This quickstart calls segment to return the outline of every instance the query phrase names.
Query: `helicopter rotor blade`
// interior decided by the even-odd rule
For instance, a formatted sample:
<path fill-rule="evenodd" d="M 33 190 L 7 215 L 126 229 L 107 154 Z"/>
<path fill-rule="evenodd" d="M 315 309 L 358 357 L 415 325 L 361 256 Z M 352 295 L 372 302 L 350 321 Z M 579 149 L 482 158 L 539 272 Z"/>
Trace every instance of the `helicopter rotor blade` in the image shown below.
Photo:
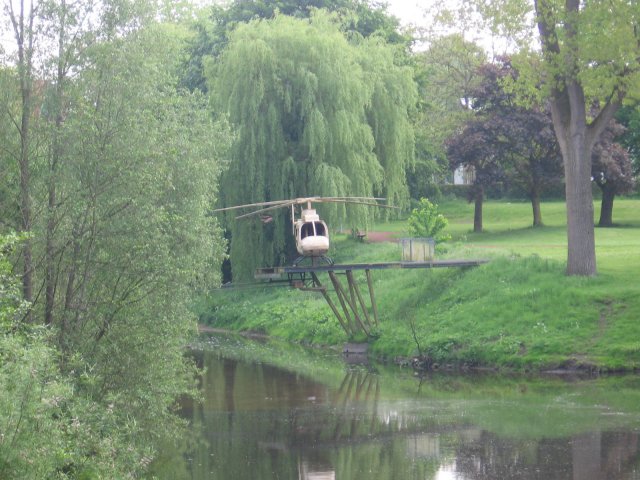
<path fill-rule="evenodd" d="M 383 197 L 320 197 L 315 201 L 318 203 L 334 203 L 357 204 L 382 208 L 397 209 L 401 209 L 400 207 L 382 204 L 378 203 L 378 201 L 386 201 L 387 199 Z"/>
<path fill-rule="evenodd" d="M 301 197 L 293 199 L 280 200 L 260 202 L 253 203 L 234 206 L 215 209 L 212 212 L 217 212 L 226 211 L 245 208 L 269 206 L 275 205 L 301 204 L 309 202 L 314 202 L 318 203 L 327 202 L 335 202 L 366 201 L 364 200 L 373 201 L 382 201 L 387 198 L 377 197 L 323 197 L 311 196 L 313 197 Z"/>
<path fill-rule="evenodd" d="M 382 208 L 395 209 L 400 209 L 400 207 L 388 205 L 381 204 L 373 202 L 360 201 L 356 201 L 330 200 L 324 200 L 328 203 L 346 203 L 353 204 L 370 206 Z"/>
<path fill-rule="evenodd" d="M 283 205 L 282 206 L 288 205 L 293 201 L 289 200 L 277 200 L 279 201 L 258 202 L 256 203 L 227 207 L 211 210 L 214 212 L 218 212 L 234 210 L 246 208 L 259 207 L 276 205 L 275 206 Z"/>
<path fill-rule="evenodd" d="M 301 197 L 296 199 L 260 202 L 216 209 L 212 212 L 219 212 L 259 207 L 264 207 L 254 211 L 237 216 L 236 219 L 240 219 L 245 218 L 265 212 L 300 204 L 311 203 L 345 203 L 356 204 L 381 208 L 399 209 L 399 207 L 381 204 L 376 202 L 386 200 L 386 198 L 378 197 Z"/>
<path fill-rule="evenodd" d="M 387 199 L 386 198 L 378 197 L 366 197 L 344 196 L 337 196 L 335 197 L 315 197 L 315 201 L 320 203 L 324 201 L 341 201 L 348 202 L 354 200 L 354 201 L 363 200 L 371 200 L 369 201 L 378 200 L 382 201 Z"/>
<path fill-rule="evenodd" d="M 290 202 L 277 205 L 275 205 L 264 208 L 248 213 L 235 217 L 236 220 L 241 219 L 260 214 L 265 212 L 274 210 L 287 207 L 294 205 L 294 202 Z"/>

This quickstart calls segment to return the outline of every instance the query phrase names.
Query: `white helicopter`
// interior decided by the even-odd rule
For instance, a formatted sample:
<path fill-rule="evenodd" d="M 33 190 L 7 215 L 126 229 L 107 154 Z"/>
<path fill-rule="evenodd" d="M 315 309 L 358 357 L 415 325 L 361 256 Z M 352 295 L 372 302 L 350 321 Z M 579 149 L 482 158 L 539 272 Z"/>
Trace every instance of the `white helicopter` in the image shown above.
<path fill-rule="evenodd" d="M 328 226 L 319 216 L 314 208 L 312 208 L 312 203 L 344 203 L 357 204 L 385 208 L 399 208 L 392 206 L 384 205 L 376 202 L 386 200 L 385 198 L 369 197 L 305 197 L 293 199 L 264 202 L 229 207 L 213 210 L 216 212 L 250 208 L 259 208 L 251 212 L 237 216 L 236 219 L 241 219 L 256 215 L 260 215 L 265 223 L 272 219 L 263 213 L 286 207 L 291 207 L 291 219 L 296 248 L 300 256 L 294 263 L 294 266 L 306 258 L 311 258 L 313 262 L 317 258 L 323 259 L 329 263 L 333 263 L 326 255 L 330 245 L 330 238 Z M 299 218 L 295 218 L 295 205 L 301 205 Z"/>

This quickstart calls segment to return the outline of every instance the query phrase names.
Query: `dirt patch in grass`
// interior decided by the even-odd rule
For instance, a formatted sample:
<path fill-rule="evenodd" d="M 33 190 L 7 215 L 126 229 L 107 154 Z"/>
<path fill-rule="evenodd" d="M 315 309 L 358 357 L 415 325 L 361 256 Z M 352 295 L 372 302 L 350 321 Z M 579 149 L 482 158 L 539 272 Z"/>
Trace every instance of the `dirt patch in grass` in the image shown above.
<path fill-rule="evenodd" d="M 373 232 L 373 231 L 367 233 L 365 242 L 366 241 L 373 243 L 390 242 L 396 242 L 399 240 L 394 236 L 398 234 L 395 232 L 389 232 L 379 231 Z"/>

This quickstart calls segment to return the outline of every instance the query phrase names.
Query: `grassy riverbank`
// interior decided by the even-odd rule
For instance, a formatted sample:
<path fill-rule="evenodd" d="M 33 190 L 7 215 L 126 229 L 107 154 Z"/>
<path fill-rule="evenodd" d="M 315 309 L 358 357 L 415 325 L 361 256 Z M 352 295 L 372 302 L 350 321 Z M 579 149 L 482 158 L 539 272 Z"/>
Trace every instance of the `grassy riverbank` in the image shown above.
<path fill-rule="evenodd" d="M 477 268 L 375 272 L 374 277 L 381 322 L 371 348 L 374 353 L 389 358 L 422 353 L 441 365 L 497 366 L 519 369 L 540 369 L 581 367 L 607 370 L 640 369 L 640 283 L 637 279 L 640 268 L 640 199 L 618 200 L 613 214 L 618 227 L 596 230 L 597 252 L 599 275 L 595 278 L 569 278 L 564 275 L 566 242 L 564 203 L 558 202 L 544 203 L 542 209 L 545 228 L 530 228 L 530 206 L 526 203 L 489 202 L 485 206 L 485 233 L 470 233 L 473 215 L 472 206 L 460 201 L 445 202 L 439 207 L 450 220 L 451 241 L 438 258 L 491 258 L 490 263 Z M 218 327 L 259 331 L 290 340 L 318 344 L 340 344 L 347 339 L 320 295 L 284 289 L 263 288 L 215 292 L 200 305 L 202 322 Z M 333 255 L 338 262 L 393 261 L 399 258 L 399 248 L 393 243 L 358 243 L 343 235 L 334 235 Z M 403 236 L 404 222 L 376 225 L 376 230 L 390 231 Z"/>

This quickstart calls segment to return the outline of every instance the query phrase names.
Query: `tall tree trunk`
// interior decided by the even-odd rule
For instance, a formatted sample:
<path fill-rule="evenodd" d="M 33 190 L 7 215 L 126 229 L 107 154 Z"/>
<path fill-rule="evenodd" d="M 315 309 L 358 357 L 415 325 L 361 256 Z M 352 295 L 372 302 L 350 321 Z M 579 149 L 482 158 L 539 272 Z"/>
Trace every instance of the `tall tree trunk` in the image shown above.
<path fill-rule="evenodd" d="M 583 137 L 578 136 L 571 139 L 568 146 L 566 155 L 564 155 L 566 191 L 567 219 L 568 247 L 567 274 L 572 275 L 595 275 L 596 271 L 594 220 L 593 203 L 591 184 L 591 177 L 590 152 L 586 147 Z"/>
<path fill-rule="evenodd" d="M 598 225 L 600 227 L 609 227 L 613 226 L 612 217 L 612 213 L 615 195 L 615 188 L 608 188 L 605 184 L 602 189 L 602 196 L 600 217 Z"/>
<path fill-rule="evenodd" d="M 24 2 L 19 3 L 20 10 L 16 13 L 13 2 L 9 2 L 7 11 L 12 25 L 17 46 L 18 62 L 17 66 L 20 86 L 21 102 L 21 119 L 19 127 L 20 143 L 19 169 L 20 175 L 20 192 L 21 232 L 30 233 L 32 228 L 31 180 L 30 151 L 33 84 L 33 24 L 35 16 L 34 6 L 32 3 L 28 14 Z M 32 241 L 28 237 L 24 244 L 22 253 L 23 259 L 23 268 L 22 283 L 24 299 L 29 302 L 33 302 L 33 277 L 34 269 L 33 264 Z M 32 319 L 31 311 L 29 311 L 27 321 Z"/>
<path fill-rule="evenodd" d="M 582 2 L 578 0 L 565 0 L 563 9 L 567 20 L 559 24 L 553 16 L 555 2 L 548 0 L 535 0 L 536 19 L 540 35 L 545 62 L 550 66 L 560 65 L 562 68 L 550 67 L 549 80 L 553 86 L 551 90 L 551 109 L 554 128 L 562 153 L 565 173 L 568 245 L 567 274 L 591 276 L 597 273 L 596 264 L 593 210 L 593 201 L 591 189 L 591 155 L 593 146 L 604 129 L 620 106 L 624 95 L 624 91 L 614 87 L 611 97 L 591 123 L 587 124 L 586 100 L 583 87 L 577 74 L 580 70 L 580 58 L 576 48 L 577 42 L 575 38 L 577 30 L 576 22 L 579 17 Z M 566 40 L 560 42 L 560 36 Z"/>
<path fill-rule="evenodd" d="M 23 98 L 23 106 L 21 126 L 21 151 L 19 163 L 20 177 L 20 184 L 21 228 L 22 232 L 29 233 L 32 227 L 31 209 L 30 174 L 29 139 L 30 133 L 29 129 L 30 105 L 30 87 L 25 87 L 22 92 Z M 26 238 L 23 248 L 23 274 L 22 279 L 24 299 L 28 302 L 33 302 L 33 272 L 32 243 L 31 239 Z"/>
<path fill-rule="evenodd" d="M 54 243 L 55 221 L 56 188 L 53 180 L 50 180 L 48 192 L 48 200 L 46 236 L 45 259 L 45 324 L 49 325 L 53 323 L 53 312 L 55 296 L 55 248 Z"/>
<path fill-rule="evenodd" d="M 52 145 L 49 159 L 47 225 L 46 230 L 45 265 L 45 324 L 50 325 L 54 320 L 54 314 L 56 283 L 55 238 L 57 219 L 57 198 L 58 167 L 62 153 L 61 131 L 64 121 L 63 109 L 64 93 L 64 83 L 66 78 L 65 47 L 64 41 L 66 30 L 67 10 L 66 1 L 62 0 L 60 7 L 56 85 L 54 101 L 55 111 L 55 127 L 53 131 Z"/>
<path fill-rule="evenodd" d="M 483 232 L 483 212 L 484 190 L 482 186 L 475 186 L 474 203 L 474 232 L 479 233 Z"/>
<path fill-rule="evenodd" d="M 562 154 L 564 167 L 567 217 L 567 236 L 568 242 L 567 275 L 594 276 L 597 272 L 596 263 L 593 201 L 591 185 L 591 151 L 599 132 L 591 131 L 587 125 L 586 106 L 583 86 L 576 80 L 566 81 L 562 88 L 554 89 L 551 104 L 551 110 L 554 128 Z"/>
<path fill-rule="evenodd" d="M 539 190 L 535 189 L 531 193 L 530 198 L 532 207 L 533 217 L 533 226 L 538 227 L 543 225 L 542 221 L 540 203 L 540 195 Z"/>

